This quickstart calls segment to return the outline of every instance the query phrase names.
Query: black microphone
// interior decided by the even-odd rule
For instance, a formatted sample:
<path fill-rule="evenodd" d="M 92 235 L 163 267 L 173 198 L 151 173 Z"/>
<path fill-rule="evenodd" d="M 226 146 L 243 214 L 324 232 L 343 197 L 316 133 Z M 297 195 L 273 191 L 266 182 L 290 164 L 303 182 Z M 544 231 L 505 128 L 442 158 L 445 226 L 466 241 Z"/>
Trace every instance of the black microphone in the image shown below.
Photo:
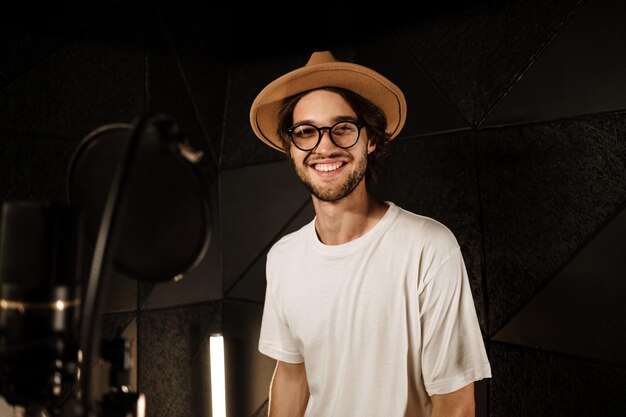
<path fill-rule="evenodd" d="M 60 415 L 64 401 L 77 384 L 80 365 L 79 360 L 78 338 L 80 315 L 81 234 L 79 213 L 67 204 L 50 202 L 4 202 L 2 206 L 0 221 L 0 393 L 10 405 L 23 407 L 28 410 L 44 409 L 55 415 Z"/>

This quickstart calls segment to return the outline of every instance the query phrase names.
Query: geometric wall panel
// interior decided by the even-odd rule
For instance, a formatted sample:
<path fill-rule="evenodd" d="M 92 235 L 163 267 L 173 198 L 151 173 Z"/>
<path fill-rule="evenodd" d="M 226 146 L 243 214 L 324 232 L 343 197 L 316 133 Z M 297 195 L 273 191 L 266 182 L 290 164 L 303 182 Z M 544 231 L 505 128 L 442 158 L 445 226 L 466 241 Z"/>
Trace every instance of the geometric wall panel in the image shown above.
<path fill-rule="evenodd" d="M 65 2 L 61 4 L 44 3 L 38 4 L 36 13 L 32 11 L 33 4 L 24 3 L 15 4 L 16 8 L 10 13 L 3 13 L 2 19 L 0 23 L 0 68 L 0 87 L 13 81 L 46 59 L 62 46 L 84 36 L 86 32 L 122 3 L 127 15 L 130 2 L 124 2 L 120 0 L 95 0 L 86 5 L 75 3 Z"/>
<path fill-rule="evenodd" d="M 67 34 L 59 34 L 52 31 L 30 30 L 23 29 L 10 31 L 3 28 L 0 31 L 0 50 L 4 51 L 0 57 L 0 67 L 4 69 L 0 74 L 0 88 L 8 84 L 38 63 L 54 53 L 54 51 L 69 40 Z"/>
<path fill-rule="evenodd" d="M 104 124 L 118 122 L 126 123 L 145 109 L 145 63 L 142 27 L 136 23 L 143 17 L 134 10 L 125 8 L 113 17 L 94 27 L 87 33 L 59 49 L 8 85 L 0 93 L 0 131 L 9 132 L 16 135 L 71 139 L 77 142 L 92 130 Z"/>
<path fill-rule="evenodd" d="M 626 365 L 626 255 L 624 243 L 626 239 L 626 209 L 598 233 L 514 318 L 494 336 L 493 340 L 499 341 Z"/>
<path fill-rule="evenodd" d="M 480 131 L 476 133 L 478 178 L 485 248 L 485 268 L 489 306 L 490 337 L 503 327 L 537 293 L 606 222 L 608 218 L 612 218 L 626 200 L 626 138 L 623 134 L 623 122 L 619 116 L 592 116 L 575 120 Z"/>
<path fill-rule="evenodd" d="M 12 134 L 0 133 L 0 200 L 4 201 L 17 200 L 51 200 L 60 201 L 66 198 L 66 186 L 68 166 L 77 143 L 71 140 L 54 138 L 46 136 L 36 137 L 29 135 L 23 136 Z"/>
<path fill-rule="evenodd" d="M 623 77 L 626 72 L 626 32 L 623 27 L 626 20 L 626 3 L 612 0 L 597 0 L 586 2 L 558 36 L 547 46 L 528 70 L 486 119 L 482 126 L 498 126 L 573 117 L 579 115 L 626 109 L 626 84 Z"/>
<path fill-rule="evenodd" d="M 240 277 L 232 283 L 230 287 L 225 289 L 224 294 L 225 299 L 254 302 L 262 304 L 264 302 L 266 285 L 266 259 L 267 251 L 264 251 Z"/>
<path fill-rule="evenodd" d="M 219 175 L 220 188 L 219 193 L 223 272 L 223 285 L 226 292 L 235 282 L 258 258 L 262 256 L 271 244 L 310 198 L 309 192 L 299 181 L 290 164 L 284 161 L 280 163 L 273 163 L 223 171 Z"/>
<path fill-rule="evenodd" d="M 262 304 L 265 298 L 266 282 L 266 257 L 268 248 L 255 260 L 253 265 L 232 285 L 230 289 L 225 289 L 224 299 L 246 300 Z M 276 237 L 277 240 L 287 234 L 295 231 L 311 221 L 315 215 L 311 199 L 307 199 L 304 206 L 300 209 L 296 216 L 292 219 L 279 236 Z"/>
<path fill-rule="evenodd" d="M 531 349 L 491 342 L 490 359 L 492 366 L 493 377 L 490 381 L 490 417 L 566 416 L 571 417 L 618 417 L 624 415 L 623 395 L 626 390 L 626 368 L 592 360 L 588 360 Z"/>
<path fill-rule="evenodd" d="M 418 13 L 409 12 L 401 14 L 394 9 L 393 28 L 402 42 L 442 91 L 472 125 L 477 124 L 491 108 L 525 71 L 529 64 L 546 43 L 550 41 L 578 6 L 581 0 L 509 0 L 501 2 L 480 0 L 469 2 L 436 2 L 420 3 Z"/>
<path fill-rule="evenodd" d="M 379 72 L 398 86 L 404 93 L 407 103 L 407 116 L 406 123 L 399 137 L 403 138 L 438 133 L 470 129 L 469 125 L 458 111 L 438 89 L 438 88 L 410 54 L 394 34 L 382 34 L 374 38 L 359 43 L 356 50 L 355 62 L 369 67 Z"/>
<path fill-rule="evenodd" d="M 305 64 L 311 53 L 303 52 L 295 57 L 291 55 L 255 60 L 245 60 L 246 56 L 240 56 L 241 51 L 236 51 L 231 59 L 231 65 L 229 69 L 229 78 L 223 132 L 223 142 L 220 169 L 228 169 L 255 164 L 284 161 L 284 155 L 261 142 L 254 134 L 250 126 L 249 117 L 250 106 L 258 93 L 269 83 L 279 76 Z"/>

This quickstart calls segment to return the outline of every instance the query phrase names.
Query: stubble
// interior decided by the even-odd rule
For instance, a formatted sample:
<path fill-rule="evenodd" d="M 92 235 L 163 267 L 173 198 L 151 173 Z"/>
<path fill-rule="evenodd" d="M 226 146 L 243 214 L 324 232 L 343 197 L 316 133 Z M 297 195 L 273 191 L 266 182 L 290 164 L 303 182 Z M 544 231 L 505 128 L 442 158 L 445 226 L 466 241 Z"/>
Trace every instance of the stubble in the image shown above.
<path fill-rule="evenodd" d="M 305 160 L 302 166 L 296 166 L 292 158 L 288 158 L 294 168 L 298 177 L 304 186 L 318 199 L 325 202 L 336 202 L 350 195 L 363 179 L 365 175 L 367 167 L 367 148 L 363 153 L 357 162 L 356 169 L 345 179 L 339 184 L 325 185 L 314 184 L 311 178 L 308 174 L 308 167 Z M 354 158 L 352 162 L 356 161 Z"/>

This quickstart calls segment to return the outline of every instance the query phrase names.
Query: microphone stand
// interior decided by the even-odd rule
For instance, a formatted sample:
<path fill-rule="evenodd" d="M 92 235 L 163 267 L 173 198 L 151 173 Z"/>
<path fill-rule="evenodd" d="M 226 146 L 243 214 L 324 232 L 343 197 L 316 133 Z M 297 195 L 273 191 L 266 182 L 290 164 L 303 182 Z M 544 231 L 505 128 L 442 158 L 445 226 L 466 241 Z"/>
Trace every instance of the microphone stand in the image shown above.
<path fill-rule="evenodd" d="M 87 284 L 84 297 L 84 306 L 80 336 L 80 349 L 82 353 L 82 360 L 80 384 L 80 396 L 79 415 L 86 417 L 98 417 L 98 411 L 92 397 L 93 371 L 94 362 L 99 355 L 101 326 L 102 305 L 105 291 L 121 229 L 120 217 L 123 212 L 123 198 L 127 190 L 127 179 L 139 152 L 141 139 L 148 125 L 153 119 L 149 115 L 138 120 L 131 132 L 125 145 L 120 162 L 114 174 L 102 215 L 97 235 Z"/>

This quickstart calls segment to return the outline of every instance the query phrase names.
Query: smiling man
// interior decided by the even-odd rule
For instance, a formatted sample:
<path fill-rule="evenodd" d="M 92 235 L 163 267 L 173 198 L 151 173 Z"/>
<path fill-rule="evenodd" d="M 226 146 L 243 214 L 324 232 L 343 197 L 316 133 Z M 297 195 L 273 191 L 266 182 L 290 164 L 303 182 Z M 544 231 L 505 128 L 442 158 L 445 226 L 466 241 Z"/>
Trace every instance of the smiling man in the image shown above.
<path fill-rule="evenodd" d="M 375 167 L 389 142 L 400 133 L 406 118 L 406 103 L 402 90 L 382 75 L 362 65 L 338 61 L 328 51 L 314 53 L 306 65 L 277 78 L 260 92 L 251 106 L 250 121 L 255 134 L 266 144 L 286 154 L 298 177 L 310 192 L 316 215 L 312 222 L 279 240 L 267 254 L 267 288 L 258 350 L 278 361 L 270 388 L 269 417 L 341 417 L 474 416 L 474 382 L 492 375 L 481 334 L 464 263 L 458 241 L 448 228 L 433 219 L 409 212 L 389 201 L 378 201 L 368 192 L 367 183 L 375 178 Z"/>

